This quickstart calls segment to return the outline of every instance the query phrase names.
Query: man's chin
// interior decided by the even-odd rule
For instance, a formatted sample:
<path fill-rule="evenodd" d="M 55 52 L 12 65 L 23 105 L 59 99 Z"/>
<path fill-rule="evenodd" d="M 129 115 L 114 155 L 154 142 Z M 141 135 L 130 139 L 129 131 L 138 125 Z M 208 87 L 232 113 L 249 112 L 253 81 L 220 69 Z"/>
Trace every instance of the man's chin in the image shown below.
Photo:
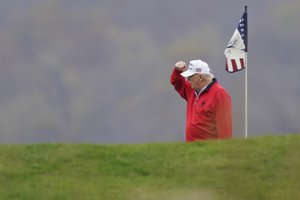
<path fill-rule="evenodd" d="M 200 89 L 196 87 L 191 85 L 191 88 L 198 91 L 199 89 L 200 91 Z"/>

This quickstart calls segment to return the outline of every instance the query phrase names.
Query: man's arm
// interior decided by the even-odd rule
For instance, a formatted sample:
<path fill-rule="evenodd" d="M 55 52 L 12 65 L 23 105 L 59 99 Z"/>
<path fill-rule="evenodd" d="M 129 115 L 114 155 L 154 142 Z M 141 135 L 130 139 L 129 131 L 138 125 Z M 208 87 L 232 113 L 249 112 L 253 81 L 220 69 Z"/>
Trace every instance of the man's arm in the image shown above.
<path fill-rule="evenodd" d="M 180 61 L 175 64 L 175 67 L 171 75 L 170 80 L 171 84 L 174 86 L 175 90 L 179 93 L 181 97 L 187 100 L 186 90 L 187 84 L 185 78 L 180 75 L 186 68 L 186 64 L 182 61 Z"/>
<path fill-rule="evenodd" d="M 216 97 L 217 98 L 216 113 L 216 124 L 218 136 L 219 139 L 227 139 L 232 138 L 232 116 L 231 99 L 228 93 L 224 90 L 223 90 L 219 92 L 218 93 Z"/>

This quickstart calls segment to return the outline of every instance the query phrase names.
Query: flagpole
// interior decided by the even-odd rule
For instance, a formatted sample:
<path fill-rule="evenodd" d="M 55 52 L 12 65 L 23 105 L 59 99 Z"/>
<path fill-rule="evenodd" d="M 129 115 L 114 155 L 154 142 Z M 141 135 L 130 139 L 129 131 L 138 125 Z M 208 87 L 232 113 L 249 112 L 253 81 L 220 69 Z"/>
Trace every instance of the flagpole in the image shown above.
<path fill-rule="evenodd" d="M 248 65 L 247 61 L 248 43 L 248 24 L 247 9 L 247 5 L 245 5 L 245 10 L 242 17 L 239 22 L 237 27 L 226 48 L 224 52 L 225 54 L 226 59 L 226 63 L 225 70 L 228 72 L 233 73 L 241 70 L 245 70 L 245 104 L 245 138 L 248 138 Z"/>
<path fill-rule="evenodd" d="M 247 51 L 245 53 L 245 61 L 246 65 L 245 70 L 245 137 L 247 140 L 248 136 L 248 61 L 247 56 L 248 50 L 247 48 Z M 245 12 L 247 16 L 247 5 L 245 5 Z M 247 27 L 246 31 L 248 32 L 248 21 L 247 22 Z M 246 44 L 244 45 L 248 48 L 248 45 L 249 44 Z M 248 37 L 246 42 L 247 43 L 248 43 L 248 38 L 250 37 Z M 248 33 L 245 34 L 248 35 Z M 248 20 L 248 16 L 247 19 Z"/>

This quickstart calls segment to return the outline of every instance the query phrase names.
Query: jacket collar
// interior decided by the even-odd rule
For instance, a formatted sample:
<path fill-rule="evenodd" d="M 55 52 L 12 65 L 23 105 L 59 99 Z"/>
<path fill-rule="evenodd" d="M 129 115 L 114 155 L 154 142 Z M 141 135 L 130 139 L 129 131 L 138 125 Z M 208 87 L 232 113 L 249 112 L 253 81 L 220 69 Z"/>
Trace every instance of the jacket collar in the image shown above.
<path fill-rule="evenodd" d="M 213 78 L 211 84 L 210 82 L 202 92 L 207 92 L 217 81 L 217 79 L 215 78 Z"/>

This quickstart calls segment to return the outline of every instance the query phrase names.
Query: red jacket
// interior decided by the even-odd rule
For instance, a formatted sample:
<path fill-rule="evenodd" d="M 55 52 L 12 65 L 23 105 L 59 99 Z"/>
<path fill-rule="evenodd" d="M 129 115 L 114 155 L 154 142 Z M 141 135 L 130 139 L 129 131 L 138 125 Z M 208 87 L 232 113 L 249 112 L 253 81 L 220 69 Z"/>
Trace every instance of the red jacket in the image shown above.
<path fill-rule="evenodd" d="M 172 74 L 170 79 L 172 84 L 180 95 L 187 101 L 186 126 L 186 141 L 189 142 L 201 140 L 212 139 L 227 139 L 232 137 L 232 118 L 231 103 L 231 99 L 229 95 L 225 89 L 214 79 L 198 97 L 194 90 L 186 79 L 180 75 L 181 71 L 180 71 L 175 68 Z"/>

